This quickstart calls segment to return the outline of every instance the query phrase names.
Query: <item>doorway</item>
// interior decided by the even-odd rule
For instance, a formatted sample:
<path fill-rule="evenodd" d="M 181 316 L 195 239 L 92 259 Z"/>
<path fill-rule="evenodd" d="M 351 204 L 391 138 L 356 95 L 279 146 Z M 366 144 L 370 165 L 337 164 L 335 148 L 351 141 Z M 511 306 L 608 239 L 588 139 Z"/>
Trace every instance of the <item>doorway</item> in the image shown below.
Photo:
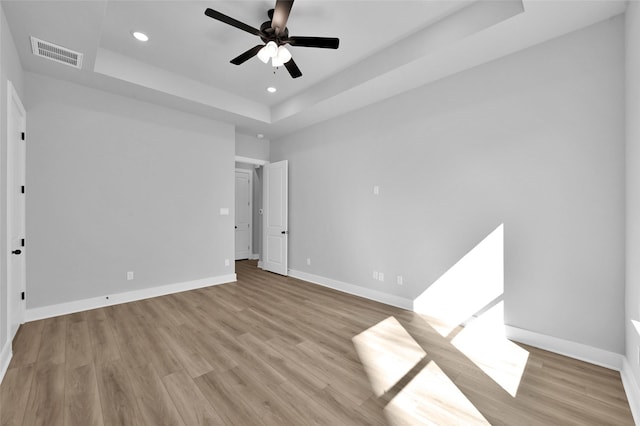
<path fill-rule="evenodd" d="M 252 203 L 252 186 L 252 174 L 251 170 L 241 169 L 236 169 L 235 174 L 235 260 L 249 259 L 252 254 L 252 238 L 253 234 L 252 229 Z"/>
<path fill-rule="evenodd" d="M 262 166 L 265 161 L 259 160 L 252 160 L 241 156 L 241 160 L 237 159 L 235 164 L 237 172 L 248 173 L 251 182 L 249 195 L 250 207 L 249 215 L 251 221 L 250 232 L 248 234 L 250 251 L 247 253 L 245 249 L 241 255 L 240 251 L 247 245 L 236 231 L 235 247 L 236 260 L 245 259 L 258 260 L 261 265 L 262 241 Z M 241 208 L 238 204 L 240 199 L 244 197 L 242 194 L 238 194 L 238 184 L 244 187 L 244 179 L 238 180 L 238 174 L 236 173 L 236 186 L 235 190 L 236 198 L 235 204 L 236 215 Z M 243 229 L 237 223 L 239 218 L 236 216 L 236 229 Z M 245 208 L 248 202 L 243 202 Z"/>

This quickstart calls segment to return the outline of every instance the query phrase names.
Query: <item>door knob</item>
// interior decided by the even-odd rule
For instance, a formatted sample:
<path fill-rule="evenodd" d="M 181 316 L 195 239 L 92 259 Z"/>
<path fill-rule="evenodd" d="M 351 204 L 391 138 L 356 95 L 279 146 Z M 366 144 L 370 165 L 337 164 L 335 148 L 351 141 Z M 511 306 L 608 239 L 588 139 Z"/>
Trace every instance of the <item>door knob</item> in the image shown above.
<path fill-rule="evenodd" d="M 239 227 L 235 226 L 235 230 L 236 229 Z"/>
<path fill-rule="evenodd" d="M 12 254 L 16 255 L 20 255 L 21 254 L 21 250 L 17 249 L 19 250 L 16 250 L 12 251 Z"/>

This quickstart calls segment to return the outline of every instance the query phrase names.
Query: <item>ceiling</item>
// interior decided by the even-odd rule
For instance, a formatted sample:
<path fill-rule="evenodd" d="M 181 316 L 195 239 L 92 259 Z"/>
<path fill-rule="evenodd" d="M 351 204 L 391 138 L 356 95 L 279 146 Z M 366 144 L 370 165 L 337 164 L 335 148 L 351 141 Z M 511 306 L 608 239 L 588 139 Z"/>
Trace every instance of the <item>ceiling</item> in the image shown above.
<path fill-rule="evenodd" d="M 340 37 L 339 50 L 289 47 L 304 76 L 293 80 L 284 68 L 275 69 L 254 58 L 239 66 L 231 65 L 229 60 L 261 42 L 257 37 L 205 16 L 204 9 L 211 8 L 255 27 L 268 19 L 266 11 L 274 6 L 276 0 L 211 1 L 105 0 L 45 1 L 3 0 L 2 4 L 23 66 L 25 70 L 233 123 L 241 133 L 273 139 L 327 119 L 623 13 L 627 2 L 607 0 L 499 0 L 495 1 L 373 0 L 296 0 L 287 23 L 290 35 Z M 84 53 L 83 68 L 79 70 L 32 55 L 29 35 Z M 135 40 L 131 31 L 144 31 L 151 39 L 145 43 Z M 277 93 L 267 93 L 267 86 L 277 87 Z"/>

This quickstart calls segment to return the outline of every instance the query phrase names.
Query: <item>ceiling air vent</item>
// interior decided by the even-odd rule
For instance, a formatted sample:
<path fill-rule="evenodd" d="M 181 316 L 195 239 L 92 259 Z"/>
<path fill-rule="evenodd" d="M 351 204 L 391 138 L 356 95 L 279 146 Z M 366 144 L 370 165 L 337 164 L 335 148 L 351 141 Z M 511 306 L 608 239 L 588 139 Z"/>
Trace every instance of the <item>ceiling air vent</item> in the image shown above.
<path fill-rule="evenodd" d="M 32 36 L 30 36 L 33 55 L 42 57 L 61 63 L 80 69 L 82 66 L 82 62 L 83 54 L 49 42 L 41 40 Z"/>

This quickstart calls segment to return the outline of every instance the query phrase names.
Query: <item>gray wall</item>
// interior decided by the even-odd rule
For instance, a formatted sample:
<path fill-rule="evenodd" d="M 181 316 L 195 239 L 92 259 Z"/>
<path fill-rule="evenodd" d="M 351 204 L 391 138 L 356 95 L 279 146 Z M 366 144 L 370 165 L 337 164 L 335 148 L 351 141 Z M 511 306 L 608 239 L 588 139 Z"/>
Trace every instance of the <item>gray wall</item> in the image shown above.
<path fill-rule="evenodd" d="M 7 80 L 11 80 L 23 102 L 24 102 L 23 87 L 23 73 L 13 39 L 5 17 L 4 10 L 0 8 L 0 128 L 0 212 L 3 212 L 0 216 L 0 255 L 0 352 L 8 343 L 7 328 L 8 324 L 7 311 L 7 284 L 6 263 L 7 255 L 6 202 L 7 162 L 7 135 L 6 131 L 7 117 Z"/>
<path fill-rule="evenodd" d="M 28 293 L 27 308 L 31 308 L 111 294 L 229 274 L 234 272 L 233 262 L 225 268 L 224 259 L 233 259 L 234 169 L 234 126 L 33 74 L 26 73 L 26 106 L 28 110 L 27 189 Z M 219 208 L 230 208 L 230 216 L 219 216 Z M 135 271 L 135 280 L 126 281 L 126 271 Z"/>
<path fill-rule="evenodd" d="M 271 160 L 290 160 L 290 268 L 411 299 L 419 295 L 500 224 L 504 224 L 505 280 L 505 322 L 509 325 L 619 353 L 624 352 L 624 46 L 622 17 L 618 17 L 304 130 L 271 143 Z M 386 282 L 372 280 L 372 270 L 384 271 Z M 394 276 L 403 275 L 405 284 L 398 287 Z M 373 196 L 372 186 L 379 185 L 381 195 Z"/>
<path fill-rule="evenodd" d="M 269 160 L 270 142 L 268 139 L 259 139 L 254 136 L 250 136 L 236 132 L 236 155 L 249 158 L 268 161 Z"/>
<path fill-rule="evenodd" d="M 640 255 L 640 107 L 640 2 L 629 2 L 626 14 L 626 94 L 627 110 L 626 130 L 627 152 L 627 178 L 626 182 L 627 206 L 626 218 L 627 222 L 626 281 L 626 355 L 637 384 L 640 384 L 640 368 L 635 360 L 640 346 L 640 337 L 630 320 L 640 321 Z"/>

